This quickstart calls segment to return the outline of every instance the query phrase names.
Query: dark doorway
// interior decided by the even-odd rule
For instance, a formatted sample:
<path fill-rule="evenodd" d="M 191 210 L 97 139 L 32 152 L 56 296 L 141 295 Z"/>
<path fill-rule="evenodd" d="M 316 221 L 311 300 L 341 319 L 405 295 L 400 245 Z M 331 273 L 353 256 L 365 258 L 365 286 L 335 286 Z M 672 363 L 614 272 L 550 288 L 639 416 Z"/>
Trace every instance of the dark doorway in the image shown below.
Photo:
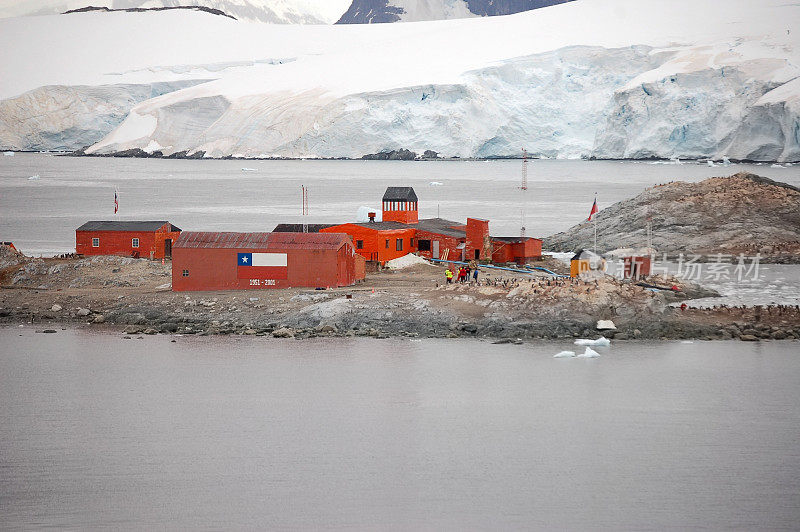
<path fill-rule="evenodd" d="M 480 258 L 480 251 L 479 249 L 475 249 L 474 252 L 474 258 L 475 260 L 479 260 Z"/>
<path fill-rule="evenodd" d="M 167 239 L 165 240 L 164 249 L 164 254 L 165 258 L 171 258 L 172 240 L 173 239 Z"/>

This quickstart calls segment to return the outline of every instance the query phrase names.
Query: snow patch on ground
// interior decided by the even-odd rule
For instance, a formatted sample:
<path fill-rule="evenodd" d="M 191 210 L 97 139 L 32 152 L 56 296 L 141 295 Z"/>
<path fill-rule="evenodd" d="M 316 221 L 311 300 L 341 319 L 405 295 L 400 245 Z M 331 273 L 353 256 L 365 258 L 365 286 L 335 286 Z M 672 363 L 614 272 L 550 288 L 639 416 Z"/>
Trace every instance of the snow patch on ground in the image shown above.
<path fill-rule="evenodd" d="M 423 258 L 413 254 L 408 254 L 386 262 L 386 267 L 390 269 L 397 270 L 402 269 L 420 264 L 431 265 L 428 261 Z"/>

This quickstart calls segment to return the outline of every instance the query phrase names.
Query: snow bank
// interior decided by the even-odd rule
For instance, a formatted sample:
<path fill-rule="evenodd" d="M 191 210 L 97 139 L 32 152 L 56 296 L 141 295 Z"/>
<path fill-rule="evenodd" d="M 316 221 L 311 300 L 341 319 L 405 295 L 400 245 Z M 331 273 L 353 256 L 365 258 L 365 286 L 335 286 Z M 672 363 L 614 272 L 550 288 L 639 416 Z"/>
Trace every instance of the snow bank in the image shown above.
<path fill-rule="evenodd" d="M 420 264 L 430 265 L 430 263 L 422 257 L 410 253 L 403 256 L 386 262 L 386 268 L 397 270 L 402 269 Z"/>
<path fill-rule="evenodd" d="M 576 339 L 574 342 L 575 345 L 584 346 L 605 347 L 611 344 L 610 340 L 602 336 L 599 338 L 594 340 L 588 339 Z"/>

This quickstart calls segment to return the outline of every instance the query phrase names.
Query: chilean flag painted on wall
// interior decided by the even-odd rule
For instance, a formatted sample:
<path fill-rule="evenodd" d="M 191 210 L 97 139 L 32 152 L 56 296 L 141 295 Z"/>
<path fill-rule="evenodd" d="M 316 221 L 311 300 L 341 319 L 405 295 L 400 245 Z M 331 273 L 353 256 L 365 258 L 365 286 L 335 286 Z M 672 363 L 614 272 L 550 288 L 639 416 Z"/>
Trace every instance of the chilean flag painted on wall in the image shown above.
<path fill-rule="evenodd" d="M 240 279 L 287 279 L 288 272 L 287 263 L 287 253 L 237 253 L 237 277 Z"/>

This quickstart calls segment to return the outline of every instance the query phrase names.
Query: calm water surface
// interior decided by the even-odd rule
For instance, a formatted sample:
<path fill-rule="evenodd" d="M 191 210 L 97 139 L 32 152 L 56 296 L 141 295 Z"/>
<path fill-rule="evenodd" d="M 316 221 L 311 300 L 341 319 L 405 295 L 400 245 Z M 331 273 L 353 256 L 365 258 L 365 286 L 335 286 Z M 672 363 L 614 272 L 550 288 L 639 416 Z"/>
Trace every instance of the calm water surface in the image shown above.
<path fill-rule="evenodd" d="M 0 329 L 0 528 L 96 528 L 485 529 L 794 529 L 800 521 L 800 358 L 797 342 L 618 343 L 603 351 L 599 359 L 552 359 L 568 342 L 495 346 L 481 341 L 345 340 L 284 341 L 241 337 L 153 337 L 125 340 L 116 335 L 71 329 L 46 336 L 26 327 Z"/>
<path fill-rule="evenodd" d="M 518 235 L 524 214 L 528 235 L 542 237 L 568 228 L 586 219 L 596 191 L 601 209 L 638 194 L 651 185 L 676 180 L 695 181 L 745 170 L 800 186 L 800 166 L 774 168 L 769 165 L 736 165 L 715 168 L 691 163 L 678 165 L 658 163 L 611 161 L 530 161 L 528 192 L 519 191 L 522 161 L 405 162 L 401 161 L 256 161 L 77 158 L 21 153 L 11 157 L 0 156 L 0 240 L 12 240 L 27 254 L 51 254 L 74 250 L 74 229 L 90 219 L 112 219 L 114 190 L 119 191 L 121 219 L 166 219 L 187 230 L 270 231 L 277 223 L 302 223 L 300 185 L 310 187 L 310 223 L 339 223 L 353 220 L 359 205 L 378 209 L 385 188 L 390 185 L 413 186 L 420 199 L 420 217 L 437 216 L 462 221 L 468 216 L 490 219 L 493 235 Z"/>

